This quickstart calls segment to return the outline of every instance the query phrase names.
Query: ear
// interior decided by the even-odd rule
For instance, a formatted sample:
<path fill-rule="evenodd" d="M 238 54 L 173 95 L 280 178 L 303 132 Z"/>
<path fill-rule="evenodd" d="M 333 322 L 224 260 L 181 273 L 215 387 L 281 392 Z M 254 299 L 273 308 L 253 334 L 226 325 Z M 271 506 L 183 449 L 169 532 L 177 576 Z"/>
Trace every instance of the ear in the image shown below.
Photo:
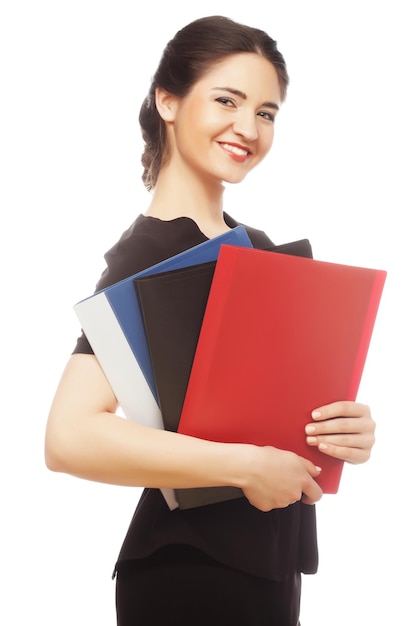
<path fill-rule="evenodd" d="M 155 101 L 158 112 L 162 119 L 166 122 L 173 122 L 175 119 L 176 110 L 177 110 L 178 97 L 158 87 L 157 87 L 155 91 Z"/>

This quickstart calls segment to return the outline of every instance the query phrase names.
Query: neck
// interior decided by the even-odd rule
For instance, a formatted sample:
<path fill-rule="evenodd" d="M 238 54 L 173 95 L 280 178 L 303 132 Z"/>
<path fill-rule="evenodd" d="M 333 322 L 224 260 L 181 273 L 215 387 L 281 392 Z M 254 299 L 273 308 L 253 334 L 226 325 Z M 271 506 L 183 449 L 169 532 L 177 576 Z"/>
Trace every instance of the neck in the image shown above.
<path fill-rule="evenodd" d="M 212 237 L 229 229 L 224 221 L 223 212 L 223 199 L 224 187 L 216 181 L 204 181 L 199 178 L 188 178 L 184 184 L 184 178 L 170 168 L 162 169 L 158 178 L 158 182 L 154 190 L 152 200 L 145 214 L 164 220 L 170 220 L 179 217 L 188 217 L 194 220 L 204 234 L 208 237 Z"/>

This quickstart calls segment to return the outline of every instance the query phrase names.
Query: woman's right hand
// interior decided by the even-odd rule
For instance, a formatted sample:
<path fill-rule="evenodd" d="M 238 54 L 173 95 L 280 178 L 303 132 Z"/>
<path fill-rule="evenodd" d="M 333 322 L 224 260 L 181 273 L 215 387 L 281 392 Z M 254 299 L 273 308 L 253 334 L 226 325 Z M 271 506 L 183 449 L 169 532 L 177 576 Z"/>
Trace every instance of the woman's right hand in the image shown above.
<path fill-rule="evenodd" d="M 262 511 L 268 511 L 275 508 L 284 508 L 299 500 L 310 505 L 320 500 L 322 496 L 322 491 L 315 479 L 319 475 L 321 470 L 310 461 L 291 452 L 270 447 L 258 447 L 254 446 L 252 451 L 253 457 L 250 462 L 250 468 L 246 483 L 242 488 L 245 495 L 251 504 Z"/>
<path fill-rule="evenodd" d="M 45 440 L 45 461 L 51 470 L 63 472 L 90 480 L 121 485 L 176 488 L 215 486 L 236 486 L 241 488 L 252 505 L 263 511 L 285 507 L 297 500 L 312 504 L 321 498 L 322 492 L 315 479 L 320 474 L 314 464 L 290 452 L 270 447 L 260 447 L 248 444 L 210 442 L 172 432 L 149 428 L 126 420 L 116 415 L 117 401 L 94 355 L 76 355 L 71 357 L 59 383 L 49 414 Z"/>

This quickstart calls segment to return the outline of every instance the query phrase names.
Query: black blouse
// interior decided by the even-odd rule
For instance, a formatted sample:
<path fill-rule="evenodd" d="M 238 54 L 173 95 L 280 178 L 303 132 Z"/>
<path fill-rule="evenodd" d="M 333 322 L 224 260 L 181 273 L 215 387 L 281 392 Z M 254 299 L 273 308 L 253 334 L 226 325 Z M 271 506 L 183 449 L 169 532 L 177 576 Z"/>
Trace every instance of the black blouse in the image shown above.
<path fill-rule="evenodd" d="M 170 511 L 159 489 L 145 489 L 142 494 L 122 545 L 116 566 L 120 563 L 148 556 L 161 547 L 170 544 L 187 544 L 202 550 L 211 557 L 227 565 L 252 574 L 275 580 L 282 580 L 289 571 L 297 570 L 304 573 L 313 573 L 317 571 L 318 559 L 315 508 L 298 502 L 286 508 L 263 512 L 254 508 L 245 497 L 192 509 Z M 194 221 L 190 218 L 182 217 L 166 221 L 140 214 L 130 228 L 123 233 L 120 239 L 105 255 L 107 266 L 95 288 L 100 290 L 146 268 L 207 240 Z M 264 249 L 274 245 L 264 232 L 244 225 L 254 247 Z M 83 332 L 78 339 L 73 353 L 94 353 Z M 235 227 L 239 224 L 225 213 L 225 220 L 229 227 Z"/>

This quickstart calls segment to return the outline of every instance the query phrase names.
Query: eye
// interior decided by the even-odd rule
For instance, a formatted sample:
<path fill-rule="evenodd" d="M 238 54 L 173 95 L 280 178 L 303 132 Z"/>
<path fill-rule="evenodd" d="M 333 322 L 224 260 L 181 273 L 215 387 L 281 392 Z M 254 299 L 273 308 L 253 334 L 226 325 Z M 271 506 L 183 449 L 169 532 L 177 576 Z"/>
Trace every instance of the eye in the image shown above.
<path fill-rule="evenodd" d="M 235 105 L 235 103 L 233 99 L 229 97 L 223 96 L 222 97 L 216 98 L 216 101 L 223 105 L 230 107 L 236 106 Z"/>
<path fill-rule="evenodd" d="M 274 122 L 275 120 L 276 115 L 271 113 L 267 111 L 261 111 L 257 114 L 261 117 L 269 121 Z"/>

